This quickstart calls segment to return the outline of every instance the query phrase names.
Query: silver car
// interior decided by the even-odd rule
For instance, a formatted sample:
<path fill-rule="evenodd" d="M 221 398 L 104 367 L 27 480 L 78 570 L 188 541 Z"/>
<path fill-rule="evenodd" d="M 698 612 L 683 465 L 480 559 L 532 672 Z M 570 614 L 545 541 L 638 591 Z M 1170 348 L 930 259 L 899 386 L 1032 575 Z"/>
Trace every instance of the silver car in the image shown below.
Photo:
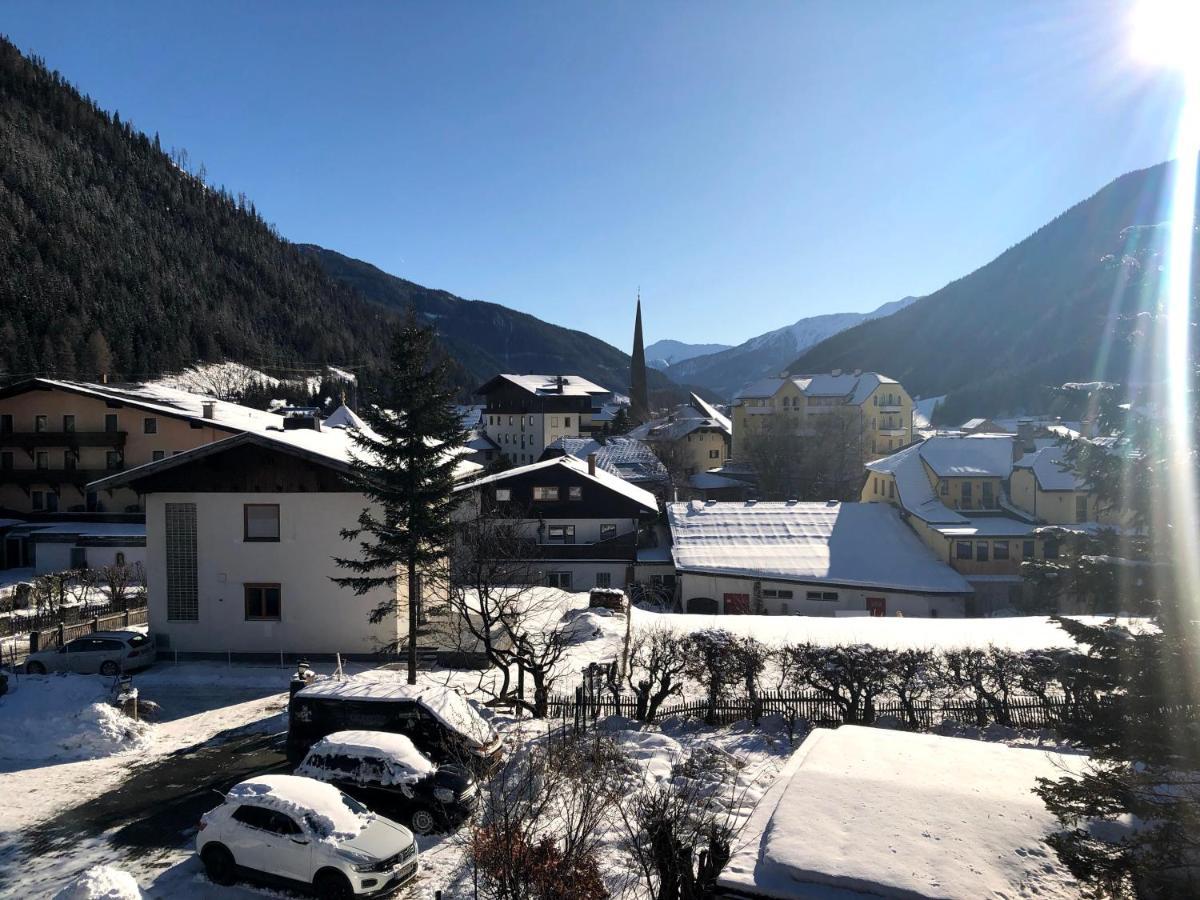
<path fill-rule="evenodd" d="M 146 667 L 155 662 L 156 654 L 153 641 L 145 635 L 134 631 L 99 631 L 76 638 L 57 649 L 39 651 L 28 656 L 25 667 L 28 674 L 44 674 L 48 672 L 69 672 L 110 676 Z"/>

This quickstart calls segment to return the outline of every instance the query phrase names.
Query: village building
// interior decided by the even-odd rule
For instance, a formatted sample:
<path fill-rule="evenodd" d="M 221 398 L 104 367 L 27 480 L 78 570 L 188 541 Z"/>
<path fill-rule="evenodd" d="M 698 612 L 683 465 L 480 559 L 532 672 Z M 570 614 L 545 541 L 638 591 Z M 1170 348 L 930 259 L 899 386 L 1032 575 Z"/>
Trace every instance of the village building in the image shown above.
<path fill-rule="evenodd" d="M 892 378 L 873 372 L 835 370 L 828 374 L 802 375 L 763 379 L 741 390 L 733 401 L 733 456 L 745 460 L 755 437 L 769 430 L 783 430 L 803 436 L 815 433 L 820 425 L 819 416 L 840 412 L 851 412 L 856 419 L 864 461 L 909 444 L 913 438 L 912 424 L 913 400 L 900 383 Z"/>
<path fill-rule="evenodd" d="M 684 612 L 714 614 L 963 616 L 973 589 L 964 578 L 937 558 L 903 523 L 896 511 L 878 504 L 838 503 L 694 501 L 670 504 L 667 508 L 678 587 L 678 604 Z"/>
<path fill-rule="evenodd" d="M 341 530 L 354 527 L 369 499 L 349 487 L 344 477 L 356 452 L 349 430 L 340 427 L 322 428 L 319 418 L 295 416 L 282 427 L 239 434 L 102 478 L 88 487 L 99 495 L 132 491 L 144 504 L 146 519 L 145 561 L 150 627 L 161 652 L 254 656 L 305 654 L 372 655 L 407 638 L 409 592 L 402 576 L 394 587 L 376 587 L 359 596 L 330 580 L 347 574 L 334 557 L 355 557 L 356 546 L 342 537 Z M 456 475 L 463 480 L 477 475 L 481 467 L 460 458 Z M 372 623 L 372 610 L 387 609 L 387 613 Z M 418 593 L 428 602 L 429 590 Z"/>
<path fill-rule="evenodd" d="M 644 441 L 653 447 L 672 475 L 681 482 L 677 487 L 685 487 L 692 477 L 724 465 L 731 456 L 733 430 L 731 419 L 693 392 L 688 403 L 679 406 L 665 417 L 645 423 L 630 432 L 630 436 Z"/>
<path fill-rule="evenodd" d="M 458 488 L 473 495 L 471 502 L 462 506 L 462 515 L 513 518 L 528 541 L 519 552 L 531 583 L 539 583 L 569 591 L 581 591 L 593 588 L 624 588 L 639 581 L 639 552 L 657 550 L 657 533 L 653 526 L 659 509 L 655 494 L 599 467 L 594 454 L 584 460 L 564 455 L 475 480 Z M 647 559 L 653 559 L 653 574 L 672 572 L 664 555 L 647 552 Z"/>
<path fill-rule="evenodd" d="M 597 468 L 648 490 L 665 500 L 671 487 L 669 473 L 652 448 L 645 442 L 629 437 L 600 437 L 594 438 L 558 438 L 547 447 L 538 461 L 544 461 L 564 456 L 570 456 L 586 462 L 589 457 L 594 457 Z"/>
<path fill-rule="evenodd" d="M 613 399 L 610 391 L 577 375 L 533 375 L 499 374 L 475 390 L 485 399 L 480 424 L 485 435 L 498 447 L 500 455 L 517 465 L 535 462 L 550 443 L 559 438 L 589 436 L 600 426 L 592 419 Z"/>

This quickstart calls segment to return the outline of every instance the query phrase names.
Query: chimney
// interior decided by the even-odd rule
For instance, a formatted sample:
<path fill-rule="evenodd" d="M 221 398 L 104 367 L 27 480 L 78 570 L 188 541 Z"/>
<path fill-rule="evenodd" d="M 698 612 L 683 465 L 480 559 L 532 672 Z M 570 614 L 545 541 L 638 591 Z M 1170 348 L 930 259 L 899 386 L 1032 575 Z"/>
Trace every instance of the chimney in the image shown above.
<path fill-rule="evenodd" d="M 215 401 L 210 400 L 202 401 L 202 417 L 210 420 L 215 418 Z"/>
<path fill-rule="evenodd" d="M 832 370 L 831 374 L 833 377 L 837 377 L 841 375 L 843 370 L 840 368 L 836 368 Z"/>
<path fill-rule="evenodd" d="M 588 474 L 593 477 L 596 475 L 596 462 L 597 456 L 595 452 L 587 454 Z"/>
<path fill-rule="evenodd" d="M 1024 418 L 1017 421 L 1017 436 L 1014 442 L 1014 461 L 1020 459 L 1024 454 L 1034 452 L 1036 448 L 1034 437 L 1034 422 L 1030 419 Z"/>
<path fill-rule="evenodd" d="M 556 377 L 556 391 L 560 394 L 564 392 L 564 388 L 565 380 L 561 374 Z"/>

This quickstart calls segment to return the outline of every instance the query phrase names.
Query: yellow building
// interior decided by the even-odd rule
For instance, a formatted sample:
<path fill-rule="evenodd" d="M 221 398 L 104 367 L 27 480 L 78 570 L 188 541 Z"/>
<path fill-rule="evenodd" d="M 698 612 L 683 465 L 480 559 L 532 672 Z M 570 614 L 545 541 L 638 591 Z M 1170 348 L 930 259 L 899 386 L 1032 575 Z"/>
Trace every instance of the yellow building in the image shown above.
<path fill-rule="evenodd" d="M 912 398 L 896 380 L 874 372 L 845 372 L 835 370 L 829 374 L 792 376 L 762 380 L 743 389 L 735 398 L 733 408 L 733 456 L 744 460 L 751 440 L 768 429 L 781 428 L 802 435 L 816 432 L 820 424 L 818 416 L 849 411 L 857 417 L 864 461 L 908 445 L 912 440 Z"/>
<path fill-rule="evenodd" d="M 140 500 L 135 492 L 124 487 L 98 496 L 85 490 L 88 482 L 245 431 L 284 427 L 281 416 L 158 386 L 93 384 L 36 378 L 0 389 L 0 510 L 17 513 L 87 512 L 141 512 Z"/>
<path fill-rule="evenodd" d="M 694 393 L 690 397 L 690 402 L 679 407 L 667 417 L 641 426 L 630 432 L 630 436 L 642 440 L 651 445 L 673 476 L 689 477 L 724 465 L 729 458 L 732 444 L 732 424 L 730 419 Z"/>

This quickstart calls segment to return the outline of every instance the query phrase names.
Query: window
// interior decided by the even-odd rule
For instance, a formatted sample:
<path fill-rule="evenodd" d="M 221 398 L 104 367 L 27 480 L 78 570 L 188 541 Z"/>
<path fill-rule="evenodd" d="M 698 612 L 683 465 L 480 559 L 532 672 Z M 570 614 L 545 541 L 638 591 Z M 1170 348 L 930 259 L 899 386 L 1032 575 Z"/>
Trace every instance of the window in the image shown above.
<path fill-rule="evenodd" d="M 889 499 L 895 499 L 895 484 L 894 480 L 889 480 L 888 485 L 888 495 Z"/>
<path fill-rule="evenodd" d="M 45 497 L 45 503 L 46 511 L 51 512 L 57 512 L 59 508 L 59 495 L 53 491 L 47 491 Z"/>
<path fill-rule="evenodd" d="M 1025 559 L 1033 559 L 1035 556 L 1035 542 L 1032 540 L 1026 540 L 1022 542 L 1022 557 Z"/>
<path fill-rule="evenodd" d="M 0 433 L 12 433 L 14 429 L 13 420 L 13 416 L 10 414 L 2 414 L 0 417 Z"/>
<path fill-rule="evenodd" d="M 818 591 L 806 591 L 806 598 L 808 601 L 831 602 L 836 602 L 839 597 L 838 592 Z"/>
<path fill-rule="evenodd" d="M 145 417 L 143 422 L 144 434 L 157 434 L 157 419 L 154 417 Z"/>
<path fill-rule="evenodd" d="M 76 469 L 77 459 L 73 450 L 65 450 L 63 453 L 63 468 L 68 471 Z"/>
<path fill-rule="evenodd" d="M 494 496 L 496 501 L 501 502 L 508 502 L 511 498 L 511 490 L 507 488 L 496 488 Z"/>
<path fill-rule="evenodd" d="M 580 501 L 582 498 L 582 490 L 581 486 L 569 486 L 568 491 L 568 498 L 572 501 Z"/>
<path fill-rule="evenodd" d="M 763 589 L 762 593 L 763 599 L 784 599 L 789 600 L 793 598 L 793 591 L 782 589 Z"/>
<path fill-rule="evenodd" d="M 1087 495 L 1080 494 L 1075 496 L 1075 517 L 1077 523 L 1083 523 L 1088 521 L 1088 500 Z"/>
<path fill-rule="evenodd" d="M 551 428 L 558 428 L 560 421 L 560 416 L 551 416 L 550 424 Z"/>
<path fill-rule="evenodd" d="M 972 482 L 964 482 L 961 487 L 961 500 L 963 508 L 970 508 L 972 501 Z"/>
<path fill-rule="evenodd" d="M 12 451 L 0 452 L 0 469 L 7 470 L 12 470 L 14 466 L 14 457 Z"/>
<path fill-rule="evenodd" d="M 244 542 L 278 542 L 280 538 L 280 509 L 278 504 L 244 504 Z"/>
<path fill-rule="evenodd" d="M 559 488 L 556 486 L 533 486 L 533 501 L 554 502 L 559 501 Z"/>
<path fill-rule="evenodd" d="M 196 510 L 196 503 L 165 503 L 165 538 L 167 609 L 167 620 L 198 620 Z"/>
<path fill-rule="evenodd" d="M 161 460 L 165 458 L 165 450 L 152 450 L 152 461 L 156 461 Z"/>
<path fill-rule="evenodd" d="M 595 578 L 595 587 L 600 588 L 611 588 L 611 573 L 607 572 L 597 572 Z"/>
<path fill-rule="evenodd" d="M 945 479 L 939 479 L 938 486 L 939 491 L 940 495 L 945 496 L 949 494 L 949 482 Z"/>
<path fill-rule="evenodd" d="M 72 433 L 76 431 L 75 419 L 75 415 L 63 415 L 63 431 L 66 433 Z"/>
<path fill-rule="evenodd" d="M 1046 539 L 1043 544 L 1043 554 L 1045 559 L 1056 559 L 1059 555 L 1059 548 L 1057 539 Z"/>
<path fill-rule="evenodd" d="M 76 570 L 87 569 L 87 552 L 85 547 L 70 547 L 70 568 Z"/>
<path fill-rule="evenodd" d="M 970 560 L 973 556 L 972 545 L 970 541 L 956 541 L 956 558 L 960 560 Z"/>
<path fill-rule="evenodd" d="M 508 424 L 510 427 L 513 426 L 514 422 L 513 416 L 509 415 L 511 416 L 508 416 Z"/>
<path fill-rule="evenodd" d="M 281 588 L 279 584 L 246 584 L 244 588 L 245 592 L 245 617 L 246 621 L 281 620 Z"/>
<path fill-rule="evenodd" d="M 994 560 L 1008 560 L 1010 557 L 1010 549 L 1008 541 L 998 541 L 993 543 L 992 550 Z"/>
<path fill-rule="evenodd" d="M 552 543 L 575 544 L 575 525 L 551 525 L 548 530 L 548 542 Z"/>
<path fill-rule="evenodd" d="M 709 459 L 720 459 L 720 453 L 719 449 L 709 449 Z"/>
<path fill-rule="evenodd" d="M 106 451 L 106 468 L 110 470 L 117 470 L 121 468 L 121 455 L 119 451 Z"/>
<path fill-rule="evenodd" d="M 49 453 L 46 451 L 38 451 L 36 454 L 36 468 L 40 470 L 45 470 L 49 468 Z"/>
<path fill-rule="evenodd" d="M 302 833 L 299 827 L 291 817 L 283 813 L 265 808 L 247 805 L 241 805 L 233 815 L 234 819 L 245 826 L 262 830 L 281 835 L 293 835 Z"/>
<path fill-rule="evenodd" d="M 572 590 L 572 573 L 568 571 L 560 572 L 547 572 L 547 582 L 548 586 L 568 591 Z"/>
<path fill-rule="evenodd" d="M 45 494 L 41 491 L 32 491 L 30 495 L 31 499 L 31 508 L 35 511 L 41 511 L 45 509 Z"/>
<path fill-rule="evenodd" d="M 617 527 L 615 523 L 602 523 L 600 527 L 600 540 L 607 540 L 615 538 L 617 534 Z"/>
<path fill-rule="evenodd" d="M 571 416 L 564 416 L 564 428 L 571 428 Z"/>
<path fill-rule="evenodd" d="M 118 416 L 115 414 L 106 414 L 105 419 L 105 431 L 110 433 L 118 431 Z"/>
<path fill-rule="evenodd" d="M 981 486 L 981 497 L 982 503 L 985 508 L 991 508 L 993 505 L 993 487 L 991 482 L 983 482 Z"/>
<path fill-rule="evenodd" d="M 124 552 L 119 551 L 115 553 L 115 564 L 119 566 L 123 566 L 126 562 L 126 558 Z"/>
<path fill-rule="evenodd" d="M 981 541 L 976 544 L 976 561 L 985 562 L 989 560 L 989 546 L 987 542 Z"/>
<path fill-rule="evenodd" d="M 40 433 L 48 431 L 48 417 L 45 415 L 35 415 L 34 420 L 34 431 Z"/>

